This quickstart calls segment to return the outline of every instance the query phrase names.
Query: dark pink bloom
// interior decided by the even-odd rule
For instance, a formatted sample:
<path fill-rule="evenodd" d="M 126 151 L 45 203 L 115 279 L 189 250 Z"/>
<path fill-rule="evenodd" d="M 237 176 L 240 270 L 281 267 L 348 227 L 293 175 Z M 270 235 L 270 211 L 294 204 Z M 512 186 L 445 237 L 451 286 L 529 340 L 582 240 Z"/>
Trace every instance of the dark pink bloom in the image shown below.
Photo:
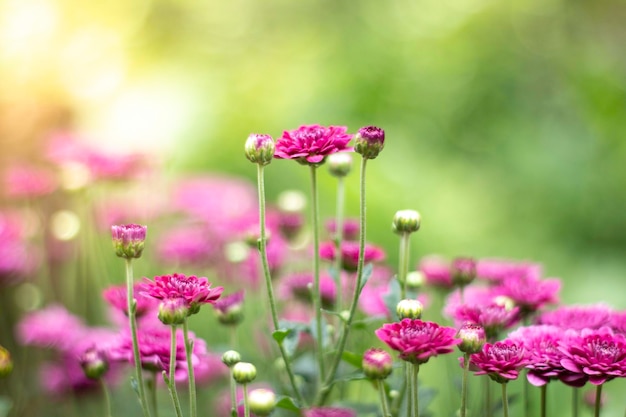
<path fill-rule="evenodd" d="M 528 355 L 521 342 L 507 339 L 493 344 L 488 343 L 484 345 L 482 351 L 478 353 L 470 355 L 470 366 L 478 370 L 474 375 L 482 375 L 487 374 L 490 378 L 499 383 L 504 383 L 518 378 L 519 371 L 529 363 Z"/>
<path fill-rule="evenodd" d="M 346 241 L 354 241 L 358 240 L 359 236 L 359 232 L 360 228 L 359 219 L 353 218 L 344 219 L 343 226 L 343 235 L 342 239 Z M 336 219 L 331 219 L 326 222 L 326 228 L 328 232 L 331 236 L 335 236 L 336 232 Z"/>
<path fill-rule="evenodd" d="M 542 272 L 542 268 L 540 264 L 498 259 L 482 259 L 477 262 L 477 277 L 494 283 L 499 283 L 510 278 L 533 278 L 537 279 L 541 277 Z"/>
<path fill-rule="evenodd" d="M 416 364 L 426 363 L 431 357 L 452 352 L 455 346 L 461 343 L 461 339 L 456 338 L 456 329 L 449 327 L 441 326 L 433 322 L 425 322 L 418 319 L 414 320 L 406 318 L 399 322 L 384 324 L 383 327 L 375 331 L 377 337 L 391 348 L 400 352 L 399 357 L 404 360 Z"/>
<path fill-rule="evenodd" d="M 509 328 L 516 324 L 520 320 L 519 309 L 516 307 L 510 308 L 504 305 L 493 303 L 482 305 L 460 305 L 455 311 L 453 317 L 456 323 L 464 323 L 468 322 L 478 324 L 484 328 L 487 335 L 488 339 L 492 339 L 498 336 L 501 331 Z"/>
<path fill-rule="evenodd" d="M 57 188 L 57 181 L 53 174 L 47 170 L 38 167 L 23 165 L 9 167 L 5 175 L 6 191 L 7 196 L 20 198 L 39 197 L 52 193 Z"/>
<path fill-rule="evenodd" d="M 345 408 L 331 407 L 314 407 L 304 410 L 303 411 L 303 417 L 356 417 L 357 415 L 355 411 L 350 409 Z"/>
<path fill-rule="evenodd" d="M 115 225 L 111 226 L 111 232 L 114 249 L 117 256 L 129 259 L 132 258 L 139 258 L 143 252 L 147 230 L 147 226 L 132 224 L 127 224 L 125 225 Z"/>
<path fill-rule="evenodd" d="M 310 164 L 314 165 L 323 163 L 327 155 L 342 151 L 352 151 L 347 146 L 353 136 L 346 133 L 347 129 L 345 126 L 333 126 L 325 127 L 318 125 L 304 125 L 295 130 L 288 131 L 284 131 L 282 137 L 275 143 L 276 151 L 274 157 L 280 159 L 293 159 L 303 164 Z"/>
<path fill-rule="evenodd" d="M 564 368 L 582 378 L 587 378 L 593 385 L 600 385 L 617 377 L 626 377 L 626 336 L 619 334 L 614 334 L 610 328 L 603 327 L 599 329 L 583 329 L 579 335 L 571 337 L 561 344 L 559 349 L 564 355 L 560 362 Z"/>
<path fill-rule="evenodd" d="M 624 311 L 615 311 L 611 314 L 610 327 L 617 333 L 626 334 L 626 310 Z"/>
<path fill-rule="evenodd" d="M 554 304 L 558 303 L 559 299 L 558 295 L 561 287 L 561 281 L 558 279 L 540 279 L 532 275 L 512 275 L 501 281 L 494 291 L 511 299 L 520 309 L 522 315 L 525 316 L 538 310 L 545 307 L 548 304 Z"/>
<path fill-rule="evenodd" d="M 104 299 L 113 307 L 119 311 L 123 312 L 126 316 L 128 314 L 127 290 L 126 285 L 114 285 L 116 286 L 111 286 L 104 290 L 102 294 Z M 147 296 L 140 291 L 142 289 L 141 284 L 138 283 L 134 285 L 133 293 L 134 298 L 137 302 L 136 309 L 136 317 L 140 317 L 150 310 L 155 310 L 158 306 L 158 302 L 153 298 Z"/>
<path fill-rule="evenodd" d="M 342 268 L 347 271 L 357 271 L 359 252 L 359 242 L 351 241 L 346 241 L 342 243 L 341 249 L 342 261 Z M 383 249 L 377 246 L 369 244 L 366 244 L 365 248 L 364 259 L 364 264 L 375 262 L 379 262 L 385 260 L 385 253 Z M 335 260 L 336 252 L 335 244 L 332 242 L 325 242 L 320 245 L 320 258 L 332 262 Z"/>
<path fill-rule="evenodd" d="M 244 297 L 244 290 L 241 290 L 234 293 L 224 296 L 217 300 L 213 303 L 213 307 L 217 310 L 225 314 L 230 310 L 234 308 L 240 308 L 243 303 Z"/>
<path fill-rule="evenodd" d="M 182 298 L 186 302 L 191 314 L 198 313 L 201 304 L 210 303 L 214 303 L 221 295 L 223 288 L 219 287 L 212 288 L 206 277 L 186 276 L 182 274 L 175 273 L 171 275 L 156 276 L 153 281 L 145 277 L 142 286 L 143 292 L 147 295 L 160 300 L 171 298 Z"/>
<path fill-rule="evenodd" d="M 555 310 L 542 313 L 535 321 L 539 324 L 546 324 L 558 326 L 564 329 L 580 330 L 585 329 L 597 329 L 610 323 L 612 311 L 611 307 L 601 304 L 592 305 L 564 306 L 560 307 Z"/>
<path fill-rule="evenodd" d="M 441 257 L 435 255 L 431 255 L 421 259 L 418 269 L 422 272 L 426 281 L 427 285 L 447 289 L 453 288 L 453 284 L 452 279 L 450 263 Z"/>
<path fill-rule="evenodd" d="M 314 278 L 312 274 L 307 272 L 295 273 L 282 278 L 278 291 L 280 297 L 284 299 L 288 299 L 292 297 L 301 301 L 308 303 L 312 303 L 312 295 Z M 328 274 L 322 273 L 320 276 L 320 295 L 323 308 L 329 309 L 333 307 L 336 299 L 336 287 L 333 278 Z"/>

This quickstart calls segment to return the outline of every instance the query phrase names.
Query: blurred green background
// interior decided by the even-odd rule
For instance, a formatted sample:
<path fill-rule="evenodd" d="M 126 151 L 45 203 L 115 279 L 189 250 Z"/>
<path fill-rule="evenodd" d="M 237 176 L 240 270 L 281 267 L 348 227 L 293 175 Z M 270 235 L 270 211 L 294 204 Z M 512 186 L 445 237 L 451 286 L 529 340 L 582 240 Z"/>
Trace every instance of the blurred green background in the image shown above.
<path fill-rule="evenodd" d="M 110 149 L 147 151 L 166 163 L 167 172 L 225 172 L 254 179 L 256 169 L 243 157 L 243 143 L 250 132 L 269 133 L 278 138 L 283 130 L 313 123 L 347 125 L 352 133 L 364 125 L 375 124 L 387 130 L 386 150 L 368 165 L 368 239 L 385 246 L 393 263 L 397 239 L 389 230 L 394 211 L 409 208 L 422 212 L 422 228 L 412 241 L 413 259 L 432 253 L 535 260 L 544 264 L 546 275 L 563 278 L 563 302 L 571 303 L 605 302 L 620 310 L 626 308 L 626 59 L 626 2 L 615 0 L 584 1 L 578 0 L 366 0 L 362 1 L 316 0 L 135 0 L 96 2 L 52 0 L 1 0 L 0 13 L 0 163 L 39 154 L 44 133 L 69 126 Z M 308 190 L 308 171 L 292 161 L 276 161 L 266 170 L 269 199 L 290 188 Z M 334 205 L 333 179 L 322 174 L 322 210 L 329 215 Z M 349 178 L 348 211 L 357 215 L 357 175 Z"/>

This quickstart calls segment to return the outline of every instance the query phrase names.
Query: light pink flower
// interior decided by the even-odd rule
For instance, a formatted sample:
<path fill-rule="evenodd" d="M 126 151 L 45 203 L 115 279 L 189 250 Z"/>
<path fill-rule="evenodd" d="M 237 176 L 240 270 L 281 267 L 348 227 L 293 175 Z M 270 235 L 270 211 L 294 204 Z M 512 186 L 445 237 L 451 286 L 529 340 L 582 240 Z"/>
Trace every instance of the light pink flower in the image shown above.
<path fill-rule="evenodd" d="M 526 366 L 529 362 L 529 357 L 521 342 L 507 339 L 493 344 L 486 343 L 481 352 L 470 355 L 470 366 L 477 370 L 474 375 L 482 375 L 487 374 L 490 378 L 499 383 L 504 383 L 518 378 L 520 370 Z M 462 364 L 464 358 L 460 358 Z"/>
<path fill-rule="evenodd" d="M 38 167 L 26 165 L 10 166 L 5 175 L 6 193 L 8 197 L 19 198 L 34 198 L 44 196 L 53 192 L 57 186 L 57 182 L 55 176 L 46 169 Z"/>
<path fill-rule="evenodd" d="M 211 238 L 210 232 L 207 231 L 203 225 L 191 225 L 176 228 L 168 231 L 159 236 L 157 244 L 158 261 L 169 265 L 198 266 L 208 266 L 219 255 L 221 255 L 221 248 Z"/>
<path fill-rule="evenodd" d="M 541 277 L 542 271 L 542 265 L 530 262 L 524 262 L 500 259 L 482 259 L 477 261 L 477 277 L 494 283 L 499 283 L 510 278 L 533 278 L 537 279 Z"/>
<path fill-rule="evenodd" d="M 565 329 L 579 330 L 586 329 L 597 329 L 610 323 L 612 311 L 611 307 L 601 304 L 594 305 L 583 305 L 563 306 L 551 311 L 543 312 L 536 320 L 537 324 L 546 324 L 558 326 Z"/>
<path fill-rule="evenodd" d="M 107 288 L 102 293 L 103 297 L 107 303 L 114 308 L 128 316 L 127 285 L 115 285 Z M 151 310 L 156 310 L 158 303 L 154 298 L 147 296 L 141 292 L 142 286 L 138 283 L 134 285 L 133 293 L 134 298 L 137 302 L 136 307 L 136 317 L 140 317 Z"/>
<path fill-rule="evenodd" d="M 86 327 L 80 318 L 72 314 L 64 307 L 58 304 L 53 304 L 43 309 L 29 313 L 21 319 L 16 328 L 17 338 L 20 344 L 45 348 L 56 348 L 60 350 L 68 350 L 77 343 L 76 342 L 82 338 L 86 331 Z"/>
<path fill-rule="evenodd" d="M 454 287 L 452 280 L 450 262 L 441 257 L 435 255 L 431 255 L 421 259 L 418 268 L 424 276 L 427 285 L 445 289 L 450 289 Z"/>
<path fill-rule="evenodd" d="M 433 322 L 425 322 L 418 319 L 412 320 L 407 318 L 399 322 L 385 324 L 375 332 L 378 338 L 390 347 L 400 353 L 399 357 L 404 360 L 416 364 L 426 363 L 431 357 L 452 352 L 455 346 L 461 343 L 461 339 L 456 338 L 456 329 L 449 327 L 441 326 Z"/>
<path fill-rule="evenodd" d="M 22 281 L 28 278 L 38 267 L 41 261 L 41 254 L 40 250 L 29 242 L 26 237 L 24 231 L 25 226 L 23 218 L 15 213 L 7 212 L 0 212 L 0 287 L 6 284 L 14 284 Z"/>
<path fill-rule="evenodd" d="M 353 136 L 346 133 L 347 129 L 345 126 L 333 126 L 325 127 L 318 125 L 304 125 L 295 130 L 288 131 L 284 131 L 282 137 L 275 143 L 276 151 L 274 157 L 280 159 L 293 159 L 303 164 L 310 164 L 315 165 L 323 163 L 327 155 L 342 151 L 352 151 L 347 146 Z"/>
<path fill-rule="evenodd" d="M 520 310 L 523 317 L 545 307 L 548 304 L 554 304 L 558 303 L 559 299 L 558 295 L 561 287 L 561 281 L 558 279 L 540 279 L 532 275 L 512 275 L 501 281 L 494 291 L 511 299 Z"/>
<path fill-rule="evenodd" d="M 358 218 L 345 218 L 343 224 L 343 234 L 342 239 L 346 241 L 354 241 L 358 240 L 359 236 L 359 232 L 360 226 Z M 326 228 L 329 234 L 334 237 L 336 233 L 336 219 L 331 219 L 326 222 Z"/>
<path fill-rule="evenodd" d="M 312 294 L 314 278 L 312 274 L 307 272 L 295 273 L 282 278 L 278 291 L 279 296 L 283 299 L 288 299 L 292 297 L 301 301 L 308 303 L 312 303 Z M 333 307 L 336 299 L 336 287 L 333 279 L 329 274 L 323 273 L 320 276 L 320 295 L 323 308 L 329 309 Z"/>
<path fill-rule="evenodd" d="M 143 293 L 156 299 L 163 300 L 170 298 L 180 298 L 184 299 L 191 314 L 198 313 L 201 304 L 210 303 L 214 303 L 221 295 L 223 291 L 222 287 L 212 288 L 206 277 L 186 276 L 182 274 L 175 273 L 171 275 L 156 276 L 153 281 L 145 277 L 142 286 Z"/>
<path fill-rule="evenodd" d="M 349 241 L 344 241 L 341 246 L 342 264 L 342 268 L 347 271 L 357 271 L 359 252 L 359 242 Z M 383 261 L 386 256 L 384 250 L 376 245 L 366 244 L 364 254 L 364 264 Z M 320 245 L 320 258 L 332 262 L 335 260 L 336 254 L 335 242 L 325 242 Z"/>

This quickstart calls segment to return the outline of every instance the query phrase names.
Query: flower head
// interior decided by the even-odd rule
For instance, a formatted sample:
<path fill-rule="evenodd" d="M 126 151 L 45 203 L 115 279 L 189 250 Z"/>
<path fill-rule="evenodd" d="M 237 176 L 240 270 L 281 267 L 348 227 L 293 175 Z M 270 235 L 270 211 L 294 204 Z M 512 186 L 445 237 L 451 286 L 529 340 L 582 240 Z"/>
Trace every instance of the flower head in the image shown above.
<path fill-rule="evenodd" d="M 305 272 L 292 274 L 283 278 L 279 290 L 279 294 L 282 298 L 287 299 L 293 297 L 301 301 L 308 303 L 312 303 L 312 288 L 314 281 L 314 276 L 310 273 Z M 322 307 L 328 309 L 333 307 L 336 299 L 336 286 L 332 277 L 328 274 L 323 273 L 320 276 L 319 286 L 320 284 L 320 294 Z"/>
<path fill-rule="evenodd" d="M 528 355 L 521 342 L 512 340 L 505 340 L 492 344 L 488 343 L 484 345 L 482 351 L 470 356 L 470 364 L 479 370 L 474 374 L 479 375 L 488 374 L 490 378 L 499 383 L 505 383 L 511 380 L 517 379 L 520 370 L 526 366 L 529 362 Z"/>
<path fill-rule="evenodd" d="M 218 316 L 218 320 L 223 324 L 232 325 L 240 323 L 243 318 L 243 310 L 242 312 L 244 296 L 244 291 L 241 290 L 226 296 L 222 297 L 213 304 L 213 306 Z"/>
<path fill-rule="evenodd" d="M 420 227 L 421 223 L 421 216 L 417 211 L 413 210 L 400 210 L 395 213 L 392 223 L 392 227 L 393 231 L 399 234 L 409 234 L 418 231 Z"/>
<path fill-rule="evenodd" d="M 453 260 L 451 268 L 451 274 L 452 282 L 456 285 L 460 286 L 464 286 L 469 284 L 475 279 L 476 275 L 476 261 L 472 258 L 457 258 Z"/>
<path fill-rule="evenodd" d="M 353 218 L 348 218 L 343 220 L 343 231 L 342 240 L 347 241 L 353 241 L 358 240 L 359 236 L 359 231 L 360 227 L 359 223 L 359 219 Z M 337 225 L 335 219 L 329 219 L 325 225 L 327 230 L 331 236 L 335 236 L 337 233 Z"/>
<path fill-rule="evenodd" d="M 392 371 L 393 360 L 390 354 L 382 349 L 372 348 L 365 351 L 362 362 L 363 371 L 368 378 L 375 379 L 384 379 L 388 377 Z"/>
<path fill-rule="evenodd" d="M 455 337 L 456 331 L 454 328 L 441 326 L 433 322 L 425 322 L 418 319 L 414 320 L 406 318 L 399 322 L 385 324 L 375 332 L 378 338 L 385 343 L 391 348 L 400 352 L 400 358 L 406 361 L 416 364 L 426 363 L 431 357 L 446 353 L 452 352 L 454 347 L 462 341 Z"/>
<path fill-rule="evenodd" d="M 128 314 L 127 290 L 126 285 L 115 285 L 107 288 L 103 291 L 102 295 L 106 302 L 115 309 L 122 312 L 126 315 Z M 133 296 L 136 301 L 136 309 L 135 316 L 140 317 L 149 311 L 157 307 L 157 303 L 155 299 L 147 296 L 139 290 L 143 287 L 138 283 L 134 285 L 133 291 L 134 295 Z"/>
<path fill-rule="evenodd" d="M 564 329 L 581 330 L 586 329 L 597 329 L 609 323 L 611 319 L 611 315 L 612 311 L 610 307 L 602 304 L 586 305 L 563 306 L 551 311 L 544 312 L 536 320 L 538 324 L 546 324 L 558 326 Z"/>
<path fill-rule="evenodd" d="M 212 288 L 206 277 L 186 276 L 183 274 L 174 273 L 173 275 L 156 276 L 153 281 L 145 277 L 142 286 L 144 294 L 160 300 L 164 300 L 170 298 L 182 298 L 185 302 L 189 310 L 190 315 L 198 312 L 201 304 L 210 303 L 214 303 L 221 295 L 223 288 L 219 287 Z"/>
<path fill-rule="evenodd" d="M 486 334 L 484 329 L 481 325 L 469 322 L 463 324 L 457 333 L 457 337 L 463 341 L 459 345 L 459 350 L 465 353 L 479 353 L 486 341 Z"/>
<path fill-rule="evenodd" d="M 258 416 L 269 416 L 276 406 L 276 396 L 273 390 L 266 389 L 262 388 L 258 388 L 253 390 L 249 392 L 248 397 L 249 404 L 251 412 Z"/>
<path fill-rule="evenodd" d="M 372 126 L 367 126 L 359 129 L 359 130 L 355 138 L 355 152 L 359 153 L 366 159 L 375 159 L 384 148 L 385 134 L 384 130 L 378 127 Z"/>
<path fill-rule="evenodd" d="M 111 226 L 113 245 L 117 256 L 129 259 L 141 257 L 144 248 L 144 244 L 146 237 L 147 227 L 135 224 L 129 224 L 125 225 L 115 225 Z"/>
<path fill-rule="evenodd" d="M 282 136 L 276 143 L 276 151 L 274 157 L 280 159 L 292 159 L 296 160 L 302 164 L 317 165 L 324 163 L 325 159 L 328 155 L 342 151 L 350 151 L 347 145 L 352 138 L 352 135 L 346 133 L 347 129 L 345 126 L 333 126 L 325 127 L 318 125 L 304 125 L 295 130 L 288 131 L 284 131 Z"/>
<path fill-rule="evenodd" d="M 108 371 L 109 367 L 108 361 L 106 355 L 100 350 L 94 347 L 93 347 L 86 350 L 79 358 L 79 362 L 87 378 L 94 379 L 99 379 Z"/>
<path fill-rule="evenodd" d="M 447 289 L 453 288 L 450 266 L 449 262 L 441 257 L 434 255 L 421 258 L 418 269 L 423 273 L 427 285 Z"/>
<path fill-rule="evenodd" d="M 245 156 L 252 162 L 261 165 L 266 165 L 271 162 L 275 152 L 275 145 L 273 139 L 270 135 L 262 134 L 250 134 L 245 144 Z"/>
<path fill-rule="evenodd" d="M 525 316 L 534 312 L 544 307 L 548 304 L 553 304 L 558 302 L 558 295 L 561 287 L 561 283 L 559 279 L 541 279 L 530 274 L 524 275 L 512 275 L 501 281 L 501 283 L 495 287 L 495 291 L 504 296 L 508 297 L 514 301 L 515 305 L 519 306 L 521 315 Z"/>
<path fill-rule="evenodd" d="M 349 241 L 344 241 L 341 246 L 342 264 L 342 268 L 347 271 L 357 271 L 359 253 L 359 242 Z M 366 264 L 372 262 L 378 262 L 385 259 L 385 253 L 382 248 L 370 244 L 365 245 L 364 257 L 364 261 Z M 320 245 L 320 258 L 331 262 L 335 260 L 336 252 L 335 244 L 332 242 L 327 242 Z"/>

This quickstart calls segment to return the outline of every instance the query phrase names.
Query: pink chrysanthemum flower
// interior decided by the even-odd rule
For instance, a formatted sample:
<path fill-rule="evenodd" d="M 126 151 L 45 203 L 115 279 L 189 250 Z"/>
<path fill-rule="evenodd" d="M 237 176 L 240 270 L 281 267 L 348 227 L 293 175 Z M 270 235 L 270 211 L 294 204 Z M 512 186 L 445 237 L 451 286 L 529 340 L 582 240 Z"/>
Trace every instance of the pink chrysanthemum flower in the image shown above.
<path fill-rule="evenodd" d="M 24 220 L 18 215 L 0 212 L 0 287 L 4 284 L 13 284 L 21 281 L 27 278 L 30 274 L 36 270 L 40 263 L 41 259 L 41 254 L 38 248 L 29 243 L 24 232 Z"/>
<path fill-rule="evenodd" d="M 455 346 L 461 343 L 461 339 L 456 338 L 456 329 L 449 327 L 441 326 L 433 322 L 425 322 L 418 319 L 414 320 L 406 318 L 399 322 L 384 324 L 382 328 L 377 329 L 375 333 L 379 339 L 385 343 L 391 348 L 400 352 L 399 357 L 404 360 L 416 364 L 426 363 L 431 357 L 452 352 Z"/>
<path fill-rule="evenodd" d="M 293 159 L 302 164 L 317 165 L 322 164 L 327 156 L 334 153 L 342 151 L 351 151 L 352 149 L 347 146 L 353 136 L 346 133 L 347 129 L 345 126 L 333 126 L 325 127 L 318 125 L 304 125 L 295 130 L 288 131 L 284 131 L 282 137 L 275 143 L 276 151 L 274 157 L 280 159 Z"/>
<path fill-rule="evenodd" d="M 350 241 L 346 241 L 341 244 L 342 264 L 342 268 L 347 271 L 357 271 L 359 252 L 359 242 Z M 365 246 L 364 261 L 365 264 L 375 262 L 379 262 L 384 260 L 386 256 L 383 249 L 374 245 L 368 244 Z M 331 262 L 335 260 L 336 253 L 335 244 L 332 242 L 325 242 L 320 245 L 320 258 Z"/>
<path fill-rule="evenodd" d="M 21 165 L 19 166 L 13 166 L 9 168 L 5 175 L 6 193 L 9 197 L 25 198 L 34 197 L 40 197 L 52 193 L 57 186 L 57 182 L 51 172 L 42 168 L 30 166 Z"/>
<path fill-rule="evenodd" d="M 184 299 L 191 314 L 197 313 L 201 305 L 207 303 L 214 303 L 221 295 L 223 291 L 222 287 L 211 288 L 211 285 L 205 277 L 187 276 L 183 274 L 173 273 L 175 274 L 154 277 L 154 282 L 145 277 L 142 286 L 143 292 L 147 295 L 160 300 L 164 300 L 170 298 L 180 298 Z"/>
<path fill-rule="evenodd" d="M 585 329 L 597 329 L 608 324 L 611 319 L 612 309 L 606 305 L 600 304 L 594 305 L 586 305 L 564 306 L 560 307 L 555 310 L 542 313 L 536 320 L 537 324 L 546 324 L 558 326 L 564 329 L 580 330 Z"/>
<path fill-rule="evenodd" d="M 626 310 L 624 311 L 614 311 L 611 315 L 610 326 L 614 332 L 624 334 L 626 335 Z"/>
<path fill-rule="evenodd" d="M 350 409 L 345 408 L 331 407 L 315 407 L 309 409 L 303 410 L 303 417 L 356 417 L 357 415 L 355 411 Z"/>
<path fill-rule="evenodd" d="M 529 362 L 528 355 L 521 342 L 508 339 L 492 344 L 488 343 L 484 345 L 482 351 L 478 353 L 470 355 L 470 365 L 471 369 L 479 369 L 474 375 L 482 375 L 487 374 L 493 380 L 499 383 L 504 383 L 518 378 L 520 370 L 526 366 Z"/>
<path fill-rule="evenodd" d="M 308 303 L 312 303 L 312 290 L 314 279 L 313 274 L 306 272 L 301 273 L 295 273 L 282 278 L 278 291 L 280 297 L 284 299 L 288 299 L 292 297 L 301 301 Z M 329 309 L 333 307 L 336 299 L 336 287 L 333 278 L 328 274 L 322 273 L 320 276 L 320 295 L 323 308 Z"/>
<path fill-rule="evenodd" d="M 241 290 L 234 293 L 222 297 L 213 303 L 213 306 L 217 314 L 218 319 L 222 324 L 231 325 L 239 324 L 243 319 L 243 312 L 244 290 Z"/>
<path fill-rule="evenodd" d="M 105 289 L 102 294 L 106 302 L 115 309 L 122 312 L 126 315 L 128 314 L 127 290 L 126 285 L 114 285 L 116 286 L 111 286 Z M 158 304 L 154 298 L 147 296 L 141 292 L 141 284 L 137 283 L 133 287 L 134 298 L 137 302 L 136 307 L 136 317 L 140 317 L 149 311 L 157 308 Z"/>
<path fill-rule="evenodd" d="M 558 297 L 562 282 L 558 279 L 542 279 L 529 275 L 512 275 L 501 281 L 494 291 L 511 299 L 520 309 L 521 316 L 526 316 L 545 307 L 548 304 L 555 304 L 559 301 Z"/>
<path fill-rule="evenodd" d="M 359 219 L 349 218 L 344 219 L 343 226 L 343 235 L 342 239 L 346 241 L 354 241 L 358 240 L 360 227 L 359 223 Z M 326 222 L 326 228 L 328 232 L 331 236 L 335 236 L 336 232 L 336 219 L 331 219 Z"/>
<path fill-rule="evenodd" d="M 111 232 L 113 245 L 116 255 L 128 259 L 140 257 L 144 248 L 147 230 L 147 226 L 134 224 L 127 224 L 125 225 L 115 225 L 111 226 Z"/>
<path fill-rule="evenodd" d="M 219 245 L 216 245 L 208 231 L 201 225 L 192 225 L 190 226 L 185 226 L 170 230 L 160 236 L 157 243 L 157 252 L 159 256 L 157 260 L 163 263 L 174 265 L 195 266 L 206 267 L 213 261 L 215 257 L 221 254 Z"/>
<path fill-rule="evenodd" d="M 395 304 L 391 312 L 389 309 L 385 300 L 391 292 L 391 282 L 377 283 L 370 280 L 363 288 L 358 301 L 359 308 L 366 314 L 373 317 L 383 317 L 389 319 L 396 319 Z M 429 299 L 427 295 L 423 293 L 417 295 L 417 299 L 426 309 L 429 304 Z"/>
<path fill-rule="evenodd" d="M 564 357 L 560 362 L 565 369 L 581 377 L 587 377 L 590 382 L 595 385 L 600 385 L 617 377 L 626 377 L 626 336 L 613 333 L 609 327 L 603 327 L 599 329 L 583 329 L 578 336 L 571 337 L 560 345 L 559 350 L 563 353 Z"/>
<path fill-rule="evenodd" d="M 450 263 L 441 257 L 434 255 L 433 255 L 422 258 L 419 264 L 418 269 L 424 276 L 427 285 L 445 289 L 450 289 L 454 287 L 451 272 Z"/>
<path fill-rule="evenodd" d="M 533 278 L 537 279 L 541 277 L 542 272 L 542 268 L 540 264 L 497 259 L 482 259 L 477 262 L 477 278 L 495 283 L 499 283 L 510 278 Z"/>
<path fill-rule="evenodd" d="M 65 350 L 69 349 L 84 335 L 86 327 L 83 323 L 80 318 L 72 314 L 64 307 L 60 305 L 54 304 L 40 310 L 32 312 L 23 317 L 16 327 L 17 337 L 20 344 L 45 348 L 56 348 L 60 350 Z"/>
<path fill-rule="evenodd" d="M 493 303 L 483 305 L 460 305 L 455 311 L 453 317 L 456 323 L 464 323 L 468 322 L 482 325 L 489 340 L 496 337 L 503 329 L 508 329 L 520 321 L 519 308 L 516 307 L 510 308 L 504 305 Z"/>

